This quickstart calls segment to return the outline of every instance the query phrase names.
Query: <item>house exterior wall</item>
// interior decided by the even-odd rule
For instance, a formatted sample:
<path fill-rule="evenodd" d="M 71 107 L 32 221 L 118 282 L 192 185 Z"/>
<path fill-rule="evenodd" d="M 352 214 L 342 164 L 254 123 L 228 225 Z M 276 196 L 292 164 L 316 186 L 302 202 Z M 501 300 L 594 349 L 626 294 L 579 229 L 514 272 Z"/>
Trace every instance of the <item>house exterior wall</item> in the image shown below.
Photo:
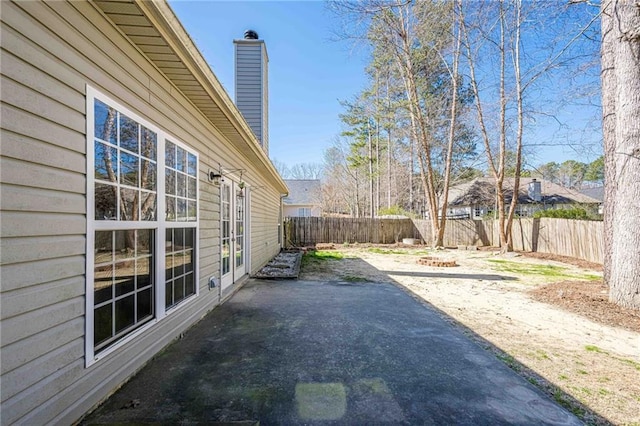
<path fill-rule="evenodd" d="M 126 37 L 90 2 L 28 2 L 3 2 L 1 10 L 1 105 L 2 171 L 1 230 L 2 303 L 1 320 L 2 375 L 1 380 L 1 424 L 71 424 L 96 405 L 154 355 L 220 302 L 219 288 L 209 289 L 209 277 L 220 277 L 220 222 L 219 189 L 207 181 L 207 171 L 223 165 L 230 168 L 244 168 L 247 187 L 263 187 L 251 192 L 251 271 L 258 269 L 279 251 L 277 228 L 280 194 L 260 177 L 260 173 Z M 87 228 L 87 153 L 87 110 L 87 85 L 95 89 L 171 135 L 199 155 L 199 187 L 198 294 L 169 314 L 95 362 L 85 360 Z"/>
<path fill-rule="evenodd" d="M 311 214 L 309 215 L 312 217 L 318 217 L 322 216 L 322 210 L 320 206 L 314 205 L 284 205 L 284 217 L 298 217 L 302 216 L 298 210 L 302 208 L 306 208 L 310 209 Z"/>
<path fill-rule="evenodd" d="M 456 206 L 454 207 L 449 207 L 447 210 L 447 217 L 450 218 L 470 218 L 473 211 L 472 207 L 468 206 Z"/>
<path fill-rule="evenodd" d="M 251 221 L 250 225 L 253 242 L 251 248 L 251 273 L 256 272 L 277 254 L 282 247 L 281 240 L 278 236 L 280 229 L 279 224 L 280 220 L 279 216 L 280 208 L 280 194 L 271 189 L 259 187 L 252 192 L 251 201 Z"/>
<path fill-rule="evenodd" d="M 263 40 L 234 40 L 235 47 L 236 75 L 235 82 L 235 100 L 236 104 L 260 142 L 264 149 L 268 154 L 268 65 L 268 60 Z"/>

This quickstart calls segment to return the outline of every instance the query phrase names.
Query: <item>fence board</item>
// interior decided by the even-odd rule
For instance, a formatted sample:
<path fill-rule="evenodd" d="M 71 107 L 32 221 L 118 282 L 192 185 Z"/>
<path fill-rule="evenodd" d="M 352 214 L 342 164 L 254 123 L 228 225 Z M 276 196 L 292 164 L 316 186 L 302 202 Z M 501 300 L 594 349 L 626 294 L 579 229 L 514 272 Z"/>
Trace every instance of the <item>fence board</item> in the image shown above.
<path fill-rule="evenodd" d="M 404 238 L 415 238 L 423 241 L 428 245 L 433 244 L 433 239 L 430 220 L 353 218 L 293 217 L 285 218 L 285 233 L 287 246 L 312 246 L 318 243 L 360 243 L 389 244 L 399 242 Z M 599 263 L 603 262 L 603 222 L 547 218 L 534 219 L 530 218 L 514 219 L 511 236 L 516 250 L 550 253 L 578 258 Z M 474 246 L 499 246 L 499 238 L 496 220 L 448 220 L 445 228 L 444 245 L 450 247 L 461 245 Z"/>

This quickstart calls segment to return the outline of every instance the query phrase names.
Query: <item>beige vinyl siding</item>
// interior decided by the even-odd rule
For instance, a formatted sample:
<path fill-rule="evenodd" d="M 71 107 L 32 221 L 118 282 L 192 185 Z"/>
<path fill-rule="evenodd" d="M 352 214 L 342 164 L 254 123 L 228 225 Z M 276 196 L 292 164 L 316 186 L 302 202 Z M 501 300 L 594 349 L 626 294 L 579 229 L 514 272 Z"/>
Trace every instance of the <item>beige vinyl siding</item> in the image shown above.
<path fill-rule="evenodd" d="M 273 208 L 272 205 L 273 199 L 277 197 L 279 203 L 280 195 L 265 188 L 252 192 L 251 205 L 251 234 L 253 239 L 253 243 L 251 247 L 251 273 L 256 272 L 259 268 L 263 266 L 279 252 L 280 248 L 278 244 L 278 233 L 279 211 L 279 207 Z"/>
<path fill-rule="evenodd" d="M 82 359 L 84 327 L 84 234 L 86 229 L 84 192 L 85 182 L 84 103 L 77 90 L 60 82 L 29 62 L 29 56 L 34 54 L 31 44 L 22 40 L 20 34 L 3 22 L 20 13 L 12 4 L 3 3 L 2 18 L 2 118 L 2 283 L 2 424 L 9 424 L 22 414 L 21 410 L 14 411 L 13 407 L 24 401 L 25 390 L 52 377 L 76 359 Z M 30 399 L 28 404 L 36 404 L 48 396 Z"/>
<path fill-rule="evenodd" d="M 219 189 L 208 182 L 205 173 L 220 166 L 245 169 L 244 180 L 250 185 L 267 187 L 252 194 L 252 269 L 277 251 L 276 227 L 279 195 L 265 183 L 264 172 L 249 162 L 104 16 L 90 2 L 38 2 L 2 3 L 1 53 L 2 65 L 2 150 L 0 159 L 2 168 L 2 342 L 2 424 L 71 423 L 96 404 L 158 351 L 218 303 L 218 289 L 208 290 L 208 277 L 219 276 Z M 86 157 L 85 88 L 87 83 L 199 152 L 200 212 L 199 296 L 184 309 L 178 309 L 139 336 L 86 369 L 84 357 L 85 311 Z"/>

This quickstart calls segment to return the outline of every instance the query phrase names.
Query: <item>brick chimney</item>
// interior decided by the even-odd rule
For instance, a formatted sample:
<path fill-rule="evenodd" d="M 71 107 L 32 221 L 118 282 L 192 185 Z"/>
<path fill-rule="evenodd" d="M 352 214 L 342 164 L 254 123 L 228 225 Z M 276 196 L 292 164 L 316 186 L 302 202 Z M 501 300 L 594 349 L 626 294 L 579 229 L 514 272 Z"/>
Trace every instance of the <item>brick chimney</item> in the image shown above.
<path fill-rule="evenodd" d="M 234 40 L 235 54 L 235 103 L 256 136 L 266 154 L 268 154 L 268 57 L 264 40 L 260 40 L 257 33 L 251 29 L 244 32 L 244 38 Z"/>

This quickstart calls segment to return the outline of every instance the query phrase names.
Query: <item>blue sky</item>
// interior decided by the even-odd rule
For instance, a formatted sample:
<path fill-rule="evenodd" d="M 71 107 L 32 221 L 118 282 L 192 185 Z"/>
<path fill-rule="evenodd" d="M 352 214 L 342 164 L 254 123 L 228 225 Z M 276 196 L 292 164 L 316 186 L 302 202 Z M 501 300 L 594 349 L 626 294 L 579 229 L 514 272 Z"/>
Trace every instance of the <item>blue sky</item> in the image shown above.
<path fill-rule="evenodd" d="M 338 100 L 348 99 L 365 86 L 364 67 L 366 63 L 363 51 L 350 53 L 351 45 L 347 43 L 331 41 L 330 15 L 321 1 L 274 2 L 252 1 L 223 2 L 213 1 L 171 1 L 170 5 L 231 97 L 234 91 L 233 40 L 242 38 L 246 29 L 254 29 L 266 43 L 269 60 L 269 123 L 270 157 L 289 165 L 305 162 L 322 162 L 324 151 L 341 131 L 338 114 L 342 112 Z"/>
<path fill-rule="evenodd" d="M 291 166 L 297 163 L 322 162 L 324 151 L 342 131 L 338 115 L 344 111 L 338 101 L 350 99 L 367 85 L 364 70 L 367 60 L 365 49 L 355 48 L 351 42 L 333 42 L 334 19 L 322 1 L 197 1 L 171 0 L 170 5 L 233 100 L 234 83 L 233 40 L 241 38 L 246 29 L 254 29 L 266 43 L 269 59 L 269 129 L 270 157 Z M 593 111 L 572 107 L 561 112 L 563 127 L 559 127 L 555 119 L 538 117 L 535 127 L 539 130 L 528 134 L 529 142 L 539 142 L 538 146 L 528 152 L 529 165 L 537 165 L 550 161 L 560 162 L 570 159 L 588 162 L 600 155 L 598 148 L 599 134 L 590 130 L 585 131 L 585 121 L 593 117 Z"/>

